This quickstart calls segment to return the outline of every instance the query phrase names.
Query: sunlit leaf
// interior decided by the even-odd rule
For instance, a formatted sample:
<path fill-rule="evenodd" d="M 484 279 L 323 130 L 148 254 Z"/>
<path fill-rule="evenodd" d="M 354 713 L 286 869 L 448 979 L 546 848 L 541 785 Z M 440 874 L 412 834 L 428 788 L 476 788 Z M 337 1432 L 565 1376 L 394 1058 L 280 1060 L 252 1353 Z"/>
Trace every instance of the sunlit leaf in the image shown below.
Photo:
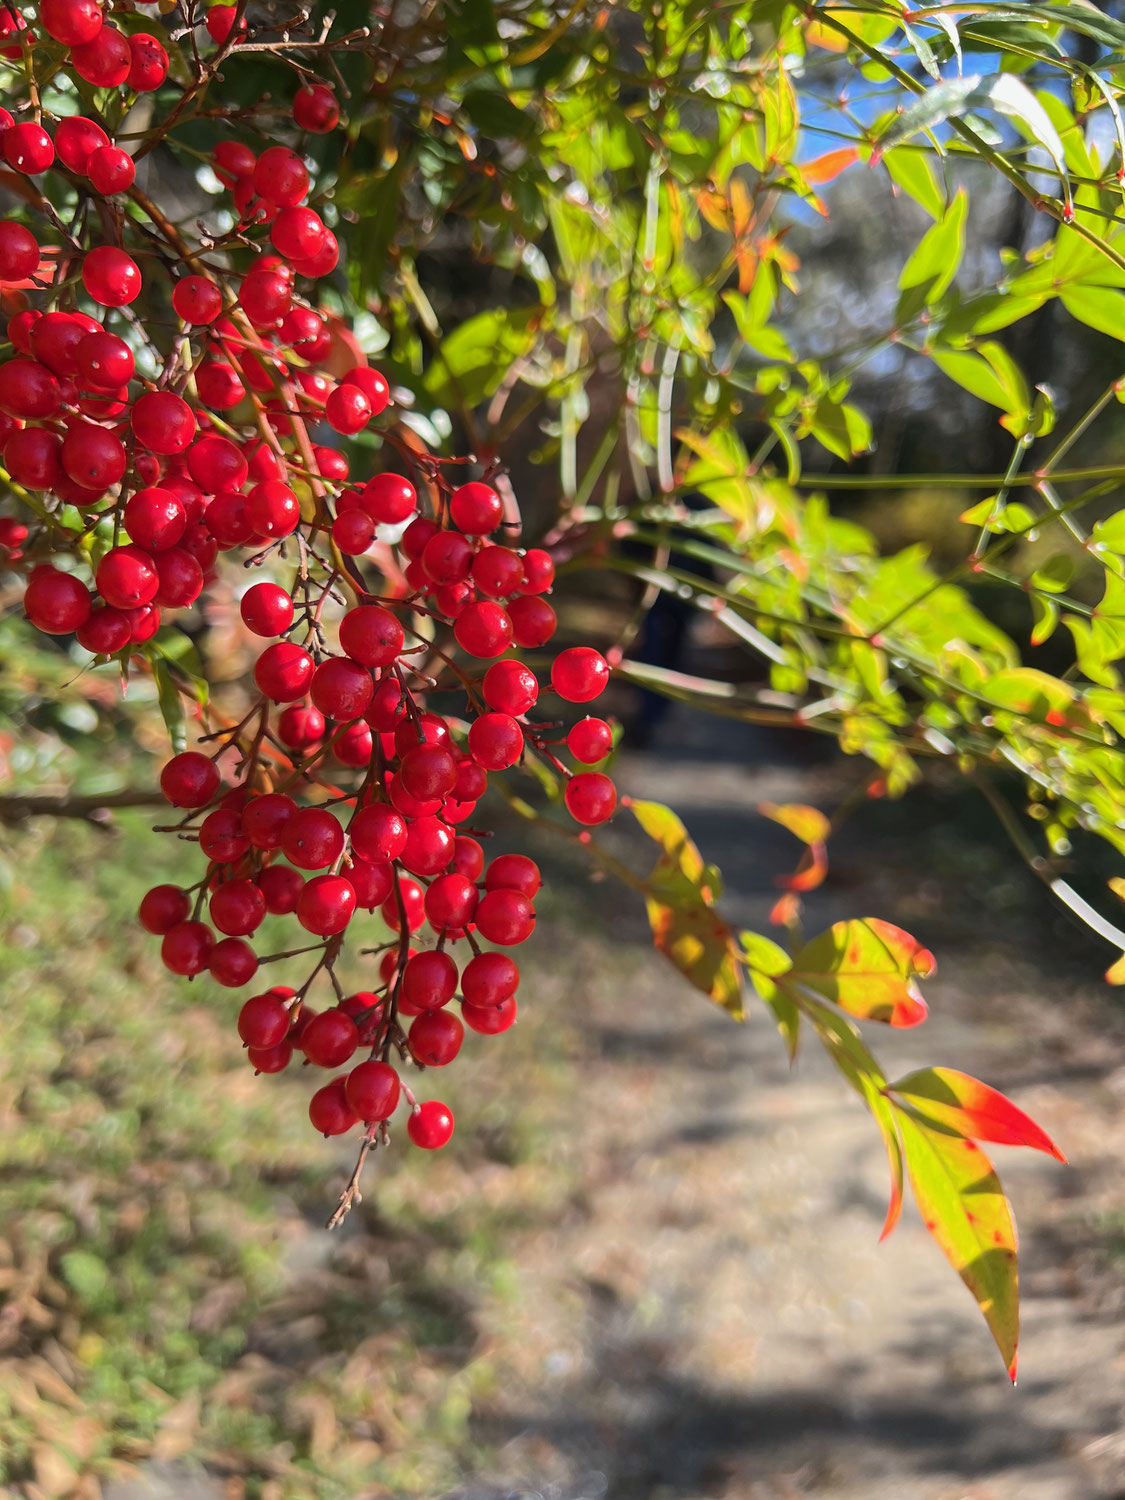
<path fill-rule="evenodd" d="M 913 1192 L 925 1226 L 977 1301 L 1013 1381 L 1015 1380 L 1019 1329 L 1017 1239 L 1010 1208 L 989 1159 L 975 1142 L 944 1134 L 919 1123 L 898 1109 L 898 1125 Z"/>
<path fill-rule="evenodd" d="M 968 1075 L 948 1068 L 930 1067 L 910 1074 L 887 1085 L 888 1091 L 905 1103 L 928 1124 L 968 1138 L 1040 1150 L 1065 1163 L 1066 1158 L 1036 1122 L 998 1091 Z"/>
<path fill-rule="evenodd" d="M 758 812 L 763 816 L 783 826 L 804 843 L 809 844 L 824 842 L 830 834 L 831 826 L 829 819 L 819 810 L 811 806 L 799 804 L 788 804 L 780 805 L 768 802 L 758 803 Z"/>
<path fill-rule="evenodd" d="M 644 831 L 660 846 L 662 853 L 645 885 L 646 905 L 655 946 L 698 988 L 738 1019 L 744 1019 L 738 953 L 733 933 L 713 907 L 715 893 L 710 882 L 710 870 L 680 819 L 669 808 L 654 802 L 634 801 L 630 807 Z"/>
<path fill-rule="evenodd" d="M 902 929 L 879 918 L 843 920 L 810 941 L 796 954 L 787 980 L 834 1003 L 858 1018 L 884 1022 L 899 1028 L 921 1024 L 928 1009 L 917 988 L 916 979 L 931 976 L 935 967 L 933 955 Z"/>

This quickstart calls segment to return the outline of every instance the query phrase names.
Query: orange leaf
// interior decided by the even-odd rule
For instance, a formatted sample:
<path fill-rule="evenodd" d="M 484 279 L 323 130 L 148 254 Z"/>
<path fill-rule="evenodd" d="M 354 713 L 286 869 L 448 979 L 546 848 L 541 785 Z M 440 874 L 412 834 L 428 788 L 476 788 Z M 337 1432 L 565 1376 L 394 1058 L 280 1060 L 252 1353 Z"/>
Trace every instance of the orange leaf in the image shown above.
<path fill-rule="evenodd" d="M 826 847 L 822 841 L 811 845 L 804 854 L 794 874 L 775 877 L 775 883 L 782 889 L 795 892 L 807 892 L 818 888 L 825 880 L 829 867 Z"/>
<path fill-rule="evenodd" d="M 1021 1145 L 1042 1151 L 1065 1163 L 1066 1158 L 1040 1126 L 1000 1092 L 970 1076 L 952 1069 L 934 1067 L 917 1071 L 887 1086 L 887 1091 L 903 1100 L 915 1115 L 924 1117 L 926 1123 L 938 1129 L 947 1129 L 960 1136 L 1007 1145 Z"/>
<path fill-rule="evenodd" d="M 832 181 L 848 167 L 859 159 L 857 149 L 848 147 L 830 151 L 799 167 L 807 183 L 820 184 Z"/>

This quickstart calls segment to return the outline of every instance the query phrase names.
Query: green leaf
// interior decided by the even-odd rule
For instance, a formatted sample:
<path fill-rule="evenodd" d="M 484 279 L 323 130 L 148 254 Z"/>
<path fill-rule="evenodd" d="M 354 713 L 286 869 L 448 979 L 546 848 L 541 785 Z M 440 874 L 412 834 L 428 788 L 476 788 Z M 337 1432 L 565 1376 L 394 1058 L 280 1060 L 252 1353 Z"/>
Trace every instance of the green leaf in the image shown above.
<path fill-rule="evenodd" d="M 424 378 L 425 388 L 435 400 L 446 406 L 476 406 L 497 390 L 514 363 L 529 354 L 535 345 L 544 314 L 540 307 L 494 308 L 477 314 L 461 324 L 443 339 L 436 358 Z"/>
<path fill-rule="evenodd" d="M 899 325 L 910 321 L 925 307 L 938 301 L 954 279 L 964 254 L 965 244 L 965 223 L 968 207 L 968 196 L 963 188 L 957 192 L 943 218 L 927 232 L 905 264 L 898 283 L 903 294 L 899 300 L 896 321 Z"/>
<path fill-rule="evenodd" d="M 1092 534 L 1095 543 L 1117 553 L 1125 554 L 1125 509 L 1095 523 Z"/>
<path fill-rule="evenodd" d="M 532 115 L 518 108 L 506 95 L 496 91 L 480 89 L 466 91 L 461 101 L 462 107 L 473 124 L 487 136 L 494 140 L 508 138 L 526 140 L 536 132 Z"/>
<path fill-rule="evenodd" d="M 895 149 L 884 149 L 882 162 L 895 184 L 905 192 L 934 219 L 940 219 L 945 209 L 946 200 L 929 160 L 923 152 L 907 146 Z"/>
<path fill-rule="evenodd" d="M 800 1012 L 795 999 L 774 981 L 791 967 L 791 958 L 779 945 L 765 935 L 744 931 L 739 936 L 746 964 L 756 991 L 773 1012 L 780 1033 L 785 1043 L 791 1063 L 796 1056 L 799 1044 Z"/>
<path fill-rule="evenodd" d="M 635 800 L 630 807 L 642 828 L 663 850 L 645 885 L 646 904 L 655 946 L 699 989 L 739 1020 L 744 1019 L 738 954 L 732 931 L 713 908 L 714 894 L 708 867 L 680 819 L 663 804 Z"/>
<path fill-rule="evenodd" d="M 1056 128 L 1043 106 L 1023 81 L 1007 72 L 986 77 L 974 74 L 948 80 L 930 89 L 893 122 L 879 142 L 883 150 L 902 143 L 920 131 L 930 130 L 949 119 L 977 109 L 988 108 L 1014 119 L 1025 128 L 1033 140 L 1044 147 L 1052 158 L 1065 192 L 1069 194 L 1064 148 Z"/>
<path fill-rule="evenodd" d="M 110 1271 L 104 1260 L 90 1251 L 77 1249 L 64 1253 L 60 1259 L 60 1268 L 63 1279 L 84 1303 L 95 1306 L 104 1298 L 111 1285 Z"/>
<path fill-rule="evenodd" d="M 1078 321 L 1100 332 L 1125 342 L 1125 291 L 1076 283 L 1061 287 L 1059 297 L 1065 309 Z"/>
<path fill-rule="evenodd" d="M 785 981 L 830 1001 L 856 1017 L 884 1022 L 899 1028 L 921 1024 L 928 1010 L 916 986 L 916 977 L 926 978 L 935 971 L 934 956 L 905 931 L 881 919 L 869 918 L 839 922 L 804 945 L 796 955 Z"/>
<path fill-rule="evenodd" d="M 1016 1375 L 1019 1324 L 1016 1234 L 1010 1209 L 990 1161 L 975 1142 L 952 1137 L 917 1122 L 903 1110 L 896 1110 L 910 1181 L 925 1226 L 977 1301 L 1013 1381 Z"/>
<path fill-rule="evenodd" d="M 159 707 L 169 734 L 174 753 L 180 753 L 186 749 L 186 723 L 182 696 L 164 660 L 155 655 L 151 658 L 153 674 L 157 685 Z"/>

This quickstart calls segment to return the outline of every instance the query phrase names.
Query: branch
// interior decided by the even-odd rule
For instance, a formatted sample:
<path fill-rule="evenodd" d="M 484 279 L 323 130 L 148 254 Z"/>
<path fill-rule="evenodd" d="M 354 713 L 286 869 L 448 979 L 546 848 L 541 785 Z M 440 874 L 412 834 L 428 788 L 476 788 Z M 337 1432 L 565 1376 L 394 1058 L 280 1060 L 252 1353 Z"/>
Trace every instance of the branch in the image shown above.
<path fill-rule="evenodd" d="M 134 789 L 98 795 L 87 795 L 71 793 L 55 794 L 16 794 L 0 797 L 0 823 L 17 825 L 32 817 L 43 816 L 79 819 L 104 827 L 112 810 L 123 808 L 165 806 L 165 798 L 155 789 Z"/>

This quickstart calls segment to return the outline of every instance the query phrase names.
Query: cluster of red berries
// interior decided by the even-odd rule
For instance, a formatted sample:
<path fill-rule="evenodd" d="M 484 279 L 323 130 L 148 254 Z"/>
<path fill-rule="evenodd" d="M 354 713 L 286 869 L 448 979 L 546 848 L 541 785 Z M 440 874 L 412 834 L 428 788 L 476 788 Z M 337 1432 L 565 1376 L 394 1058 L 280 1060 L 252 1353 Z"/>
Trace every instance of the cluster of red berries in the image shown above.
<path fill-rule="evenodd" d="M 505 544 L 506 506 L 488 478 L 450 483 L 451 460 L 422 455 L 386 421 L 376 432 L 382 453 L 400 459 L 356 480 L 343 447 L 391 406 L 391 390 L 335 316 L 316 304 L 315 283 L 338 266 L 339 244 L 310 197 L 309 163 L 290 145 L 222 140 L 211 157 L 235 227 L 189 240 L 134 184 L 133 160 L 93 117 L 56 119 L 51 135 L 36 106 L 34 122 L 0 114 L 0 149 L 20 173 L 63 172 L 81 196 L 128 192 L 147 226 L 117 217 L 117 242 L 88 245 L 66 236 L 48 212 L 43 233 L 14 218 L 0 223 L 0 292 L 12 354 L 0 360 L 0 447 L 10 480 L 33 499 L 27 521 L 0 516 L 0 557 L 27 577 L 24 606 L 30 622 L 101 657 L 144 668 L 163 612 L 193 606 L 227 552 L 267 574 L 241 594 L 241 621 L 263 644 L 252 671 L 256 697 L 240 723 L 219 726 L 163 767 L 161 790 L 185 816 L 170 832 L 197 842 L 205 865 L 195 885 L 154 887 L 139 910 L 170 971 L 235 988 L 251 984 L 263 962 L 307 954 L 313 969 L 299 989 L 276 986 L 250 997 L 239 1012 L 238 1031 L 257 1072 L 281 1072 L 298 1052 L 317 1069 L 349 1069 L 315 1090 L 309 1117 L 327 1135 L 364 1123 L 372 1140 L 405 1096 L 410 1139 L 430 1149 L 448 1141 L 454 1124 L 445 1104 L 417 1101 L 399 1075 L 404 1064 L 440 1068 L 458 1056 L 466 1029 L 489 1036 L 513 1025 L 520 972 L 507 951 L 532 935 L 540 873 L 522 854 L 485 858 L 476 812 L 491 775 L 536 755 L 564 778 L 566 808 L 581 826 L 603 823 L 617 806 L 613 781 L 597 768 L 614 744 L 606 720 L 535 721 L 540 679 L 513 651 L 541 651 L 556 633 L 551 555 Z M 82 79 L 103 89 L 161 89 L 169 59 L 157 39 L 119 34 L 94 0 L 41 0 L 38 23 Z M 376 947 L 371 989 L 344 995 L 335 972 L 345 935 L 359 912 L 377 913 L 394 938 Z M 564 704 L 587 705 L 605 689 L 610 667 L 597 650 L 573 646 L 554 657 L 546 690 Z M 325 133 L 340 120 L 332 89 L 303 82 L 292 106 L 297 129 Z M 250 941 L 268 915 L 291 915 L 312 941 L 290 952 L 259 955 Z M 233 4 L 210 9 L 205 27 L 221 46 L 247 34 Z M 317 1012 L 307 998 L 318 975 L 338 1002 Z M 557 758 L 564 739 L 577 771 Z"/>

